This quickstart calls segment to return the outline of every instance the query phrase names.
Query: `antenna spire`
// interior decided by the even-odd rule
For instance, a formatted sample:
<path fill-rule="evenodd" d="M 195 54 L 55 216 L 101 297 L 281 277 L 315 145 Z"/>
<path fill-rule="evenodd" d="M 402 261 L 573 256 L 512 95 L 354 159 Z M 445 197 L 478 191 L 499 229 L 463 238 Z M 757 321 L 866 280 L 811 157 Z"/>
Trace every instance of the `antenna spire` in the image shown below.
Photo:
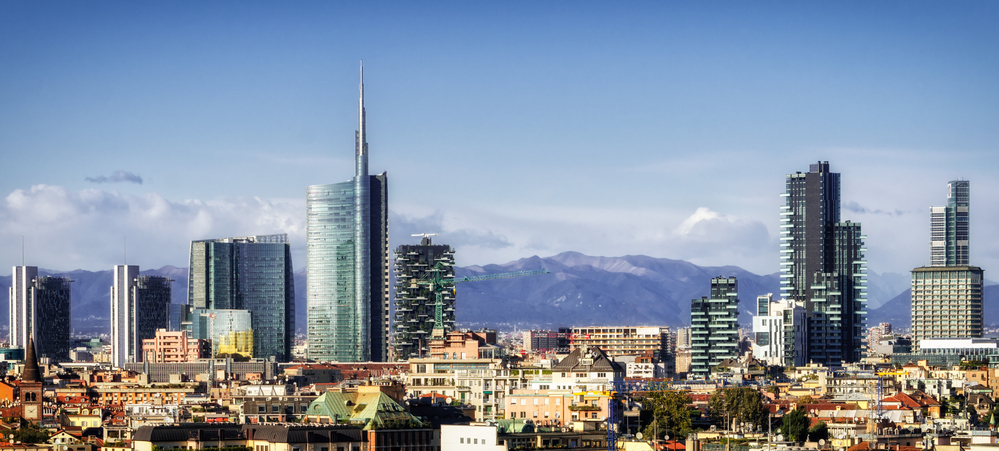
<path fill-rule="evenodd" d="M 123 255 L 124 265 L 127 266 L 127 236 L 123 234 Z"/>

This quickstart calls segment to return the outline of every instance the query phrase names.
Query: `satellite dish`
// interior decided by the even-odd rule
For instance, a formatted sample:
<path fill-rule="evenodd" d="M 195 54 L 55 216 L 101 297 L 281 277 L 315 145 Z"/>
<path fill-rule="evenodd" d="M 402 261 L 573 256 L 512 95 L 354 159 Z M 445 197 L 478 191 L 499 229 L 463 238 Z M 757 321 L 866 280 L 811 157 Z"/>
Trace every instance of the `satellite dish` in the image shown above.
<path fill-rule="evenodd" d="M 667 434 L 664 435 L 664 440 L 668 441 L 670 438 L 671 437 Z"/>
<path fill-rule="evenodd" d="M 643 437 L 643 433 L 641 432 L 637 432 L 636 437 L 637 439 L 641 440 Z"/>
<path fill-rule="evenodd" d="M 785 440 L 784 435 L 780 434 L 777 437 L 777 441 L 780 442 L 786 441 Z"/>
<path fill-rule="evenodd" d="M 826 444 L 826 440 L 824 439 L 820 439 L 818 443 L 819 443 L 820 446 L 824 446 Z"/>

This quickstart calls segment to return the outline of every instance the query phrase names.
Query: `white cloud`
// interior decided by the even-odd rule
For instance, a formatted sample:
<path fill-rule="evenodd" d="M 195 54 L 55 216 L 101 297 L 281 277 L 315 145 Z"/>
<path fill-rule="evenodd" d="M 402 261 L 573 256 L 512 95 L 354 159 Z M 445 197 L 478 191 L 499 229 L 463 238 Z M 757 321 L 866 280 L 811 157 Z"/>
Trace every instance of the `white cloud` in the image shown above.
<path fill-rule="evenodd" d="M 132 195 L 96 189 L 88 189 L 75 192 L 59 186 L 36 185 L 26 190 L 18 189 L 7 195 L 0 207 L 0 233 L 8 262 L 15 264 L 20 262 L 20 237 L 25 236 L 26 264 L 57 270 L 88 269 L 105 269 L 122 262 L 123 240 L 127 236 L 129 263 L 152 269 L 167 264 L 186 266 L 190 241 L 196 239 L 278 233 L 289 233 L 297 266 L 304 266 L 304 200 L 269 200 L 257 198 L 234 198 L 211 201 L 193 200 L 171 201 L 157 194 Z"/>

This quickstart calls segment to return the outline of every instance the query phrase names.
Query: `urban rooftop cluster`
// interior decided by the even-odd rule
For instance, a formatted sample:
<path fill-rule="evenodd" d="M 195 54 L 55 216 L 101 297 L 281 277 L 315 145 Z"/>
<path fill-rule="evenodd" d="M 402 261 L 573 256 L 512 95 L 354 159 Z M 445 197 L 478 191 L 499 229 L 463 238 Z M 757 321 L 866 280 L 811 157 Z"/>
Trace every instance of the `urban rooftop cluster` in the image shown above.
<path fill-rule="evenodd" d="M 110 342 L 96 339 L 74 343 L 70 335 L 71 279 L 39 275 L 37 266 L 13 266 L 8 347 L 1 351 L 0 414 L 6 449 L 203 449 L 317 451 L 394 449 L 421 450 L 574 448 L 579 449 L 719 449 L 806 448 L 854 451 L 876 449 L 997 450 L 994 390 L 999 389 L 999 343 L 983 337 L 983 270 L 969 262 L 969 181 L 949 181 L 946 206 L 931 207 L 931 266 L 912 269 L 911 334 L 894 334 L 889 323 L 867 329 L 865 239 L 860 224 L 840 217 L 840 177 L 825 160 L 787 176 L 780 216 L 780 291 L 756 298 L 751 325 L 740 325 L 739 280 L 728 273 L 712 278 L 702 298 L 691 300 L 690 327 L 615 325 L 559 327 L 514 335 L 457 328 L 455 283 L 545 274 L 538 271 L 455 278 L 454 249 L 423 234 L 420 244 L 398 245 L 390 266 L 387 174 L 369 175 L 362 71 L 355 150 L 355 176 L 347 182 L 307 187 L 306 295 L 307 319 L 305 342 L 295 343 L 295 288 L 289 240 L 284 234 L 192 240 L 186 304 L 171 304 L 172 279 L 141 274 L 139 266 L 123 263 L 112 268 Z"/>

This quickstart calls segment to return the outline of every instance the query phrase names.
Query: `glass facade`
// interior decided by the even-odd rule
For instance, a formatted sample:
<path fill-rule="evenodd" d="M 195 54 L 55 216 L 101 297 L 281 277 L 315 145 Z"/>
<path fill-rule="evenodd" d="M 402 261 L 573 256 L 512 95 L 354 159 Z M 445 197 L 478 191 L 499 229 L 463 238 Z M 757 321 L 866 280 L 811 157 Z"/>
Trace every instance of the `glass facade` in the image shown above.
<path fill-rule="evenodd" d="M 252 354 L 256 357 L 267 358 L 273 356 L 279 361 L 289 361 L 294 338 L 294 283 L 290 249 L 286 234 L 278 234 L 208 240 L 192 241 L 188 304 L 195 309 L 218 310 L 246 310 L 252 315 L 253 347 Z"/>
<path fill-rule="evenodd" d="M 32 310 L 36 312 L 32 329 L 36 352 L 39 357 L 47 357 L 56 362 L 68 361 L 71 347 L 70 329 L 71 291 L 70 287 L 71 279 L 65 278 L 43 276 L 35 279 L 32 300 Z"/>
<path fill-rule="evenodd" d="M 142 361 L 142 340 L 155 338 L 156 329 L 168 329 L 170 322 L 171 279 L 159 276 L 140 276 L 135 279 L 130 337 L 135 341 L 130 348 L 130 354 L 136 362 Z"/>
<path fill-rule="evenodd" d="M 352 180 L 340 183 L 308 186 L 307 191 L 307 326 L 309 359 L 346 362 L 387 360 L 389 325 L 389 276 L 387 178 L 385 173 L 373 176 L 368 174 L 368 150 L 366 141 L 362 78 L 358 113 L 359 123 L 355 138 L 355 175 Z"/>
<path fill-rule="evenodd" d="M 224 309 L 211 309 L 191 308 L 185 315 L 184 323 L 188 325 L 185 329 L 189 331 L 190 337 L 198 339 L 210 339 L 213 347 L 212 355 L 218 358 L 221 353 L 226 356 L 235 355 L 251 358 L 255 357 L 254 350 L 255 345 L 252 313 L 248 310 Z"/>

